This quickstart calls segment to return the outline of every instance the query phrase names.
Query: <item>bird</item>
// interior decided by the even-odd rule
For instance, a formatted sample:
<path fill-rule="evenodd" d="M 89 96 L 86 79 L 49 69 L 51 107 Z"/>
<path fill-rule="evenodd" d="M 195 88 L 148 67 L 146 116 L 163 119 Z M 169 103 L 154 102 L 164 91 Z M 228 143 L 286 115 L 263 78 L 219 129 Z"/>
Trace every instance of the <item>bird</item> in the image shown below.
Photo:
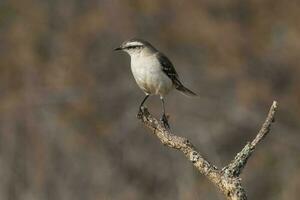
<path fill-rule="evenodd" d="M 117 48 L 113 50 L 118 51 L 123 51 L 129 54 L 131 63 L 131 70 L 135 80 L 138 86 L 142 89 L 145 94 L 145 96 L 140 105 L 138 114 L 142 112 L 142 108 L 144 104 L 149 97 L 153 95 L 159 95 L 161 101 L 162 107 L 162 113 L 161 120 L 165 128 L 171 129 L 166 115 L 165 108 L 165 97 L 173 88 L 188 96 L 196 96 L 198 95 L 183 85 L 171 61 L 163 53 L 158 50 L 149 42 L 142 39 L 135 38 L 125 41 Z"/>

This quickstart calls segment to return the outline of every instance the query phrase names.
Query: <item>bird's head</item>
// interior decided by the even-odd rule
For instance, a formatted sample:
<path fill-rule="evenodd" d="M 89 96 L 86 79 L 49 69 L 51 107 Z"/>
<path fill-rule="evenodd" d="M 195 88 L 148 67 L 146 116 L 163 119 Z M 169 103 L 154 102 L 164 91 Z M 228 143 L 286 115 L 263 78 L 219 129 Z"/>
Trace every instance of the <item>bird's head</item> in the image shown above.
<path fill-rule="evenodd" d="M 123 42 L 121 46 L 113 50 L 118 51 L 123 51 L 127 52 L 130 56 L 136 56 L 145 53 L 150 53 L 156 51 L 154 47 L 148 42 L 144 40 L 140 39 L 133 39 Z"/>

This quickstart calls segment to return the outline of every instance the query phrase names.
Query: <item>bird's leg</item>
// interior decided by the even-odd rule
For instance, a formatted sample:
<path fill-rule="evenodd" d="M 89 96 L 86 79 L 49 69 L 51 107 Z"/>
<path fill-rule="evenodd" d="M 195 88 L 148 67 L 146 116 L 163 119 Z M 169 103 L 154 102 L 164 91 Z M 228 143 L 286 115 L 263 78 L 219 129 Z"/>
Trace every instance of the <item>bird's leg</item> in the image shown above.
<path fill-rule="evenodd" d="M 161 121 L 162 121 L 164 126 L 166 129 L 170 129 L 170 126 L 168 122 L 168 119 L 165 113 L 164 98 L 161 96 L 160 98 L 162 103 L 163 113 L 162 118 L 161 116 Z"/>
<path fill-rule="evenodd" d="M 149 95 L 150 94 L 146 94 L 145 98 L 144 98 L 139 107 L 139 110 L 137 115 L 139 119 L 140 118 L 141 118 L 143 111 L 142 113 L 142 108 L 146 100 L 148 99 Z"/>

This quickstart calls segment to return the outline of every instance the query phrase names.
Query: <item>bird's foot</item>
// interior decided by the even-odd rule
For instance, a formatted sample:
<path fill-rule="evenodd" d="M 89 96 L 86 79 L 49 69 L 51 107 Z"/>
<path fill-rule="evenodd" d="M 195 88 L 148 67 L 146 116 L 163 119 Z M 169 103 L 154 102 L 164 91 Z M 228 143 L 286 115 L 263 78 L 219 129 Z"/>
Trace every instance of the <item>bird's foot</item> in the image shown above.
<path fill-rule="evenodd" d="M 161 121 L 166 129 L 170 130 L 170 126 L 168 120 L 168 118 L 164 113 L 161 118 Z"/>
<path fill-rule="evenodd" d="M 143 111 L 144 107 L 143 106 L 139 108 L 139 110 L 137 114 L 137 118 L 140 119 L 141 119 L 143 115 Z"/>

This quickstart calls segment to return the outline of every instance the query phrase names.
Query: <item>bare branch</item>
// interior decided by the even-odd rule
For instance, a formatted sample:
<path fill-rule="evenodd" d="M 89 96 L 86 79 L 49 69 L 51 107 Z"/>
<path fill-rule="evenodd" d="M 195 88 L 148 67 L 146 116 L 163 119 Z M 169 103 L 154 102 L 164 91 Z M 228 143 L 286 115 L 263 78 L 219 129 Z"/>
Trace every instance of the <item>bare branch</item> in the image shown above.
<path fill-rule="evenodd" d="M 242 170 L 246 165 L 249 158 L 252 154 L 257 144 L 269 133 L 272 122 L 274 122 L 274 117 L 277 107 L 277 103 L 278 102 L 274 101 L 271 107 L 267 117 L 260 130 L 253 141 L 252 142 L 248 142 L 245 146 L 236 156 L 231 162 L 229 165 L 222 169 L 222 171 L 226 172 L 228 175 L 233 176 L 238 176 L 241 174 Z"/>
<path fill-rule="evenodd" d="M 216 176 L 215 173 L 219 173 L 216 167 L 212 165 L 201 156 L 189 140 L 183 137 L 180 137 L 175 135 L 165 128 L 162 123 L 153 117 L 145 107 L 143 107 L 142 110 L 142 115 L 138 116 L 148 128 L 150 128 L 153 132 L 163 144 L 169 147 L 182 151 L 185 155 L 195 166 L 200 172 L 204 174 L 212 177 Z"/>
<path fill-rule="evenodd" d="M 245 166 L 249 157 L 250 157 L 256 146 L 268 133 L 270 130 L 271 123 L 274 121 L 274 117 L 276 110 L 277 106 L 277 102 L 274 101 L 272 105 L 269 113 L 261 129 L 254 140 L 246 145 L 237 155 L 233 161 L 227 166 L 220 170 L 215 166 L 205 159 L 203 157 L 196 149 L 189 140 L 183 137 L 178 136 L 165 129 L 161 122 L 154 118 L 149 112 L 146 108 L 142 108 L 141 114 L 140 112 L 137 118 L 141 119 L 145 126 L 151 129 L 153 132 L 163 144 L 171 148 L 177 149 L 184 153 L 188 160 L 190 160 L 200 173 L 204 175 L 213 183 L 217 186 L 220 191 L 225 195 L 228 200 L 246 200 L 247 198 L 246 193 L 241 184 L 241 180 L 239 176 L 242 170 Z"/>

